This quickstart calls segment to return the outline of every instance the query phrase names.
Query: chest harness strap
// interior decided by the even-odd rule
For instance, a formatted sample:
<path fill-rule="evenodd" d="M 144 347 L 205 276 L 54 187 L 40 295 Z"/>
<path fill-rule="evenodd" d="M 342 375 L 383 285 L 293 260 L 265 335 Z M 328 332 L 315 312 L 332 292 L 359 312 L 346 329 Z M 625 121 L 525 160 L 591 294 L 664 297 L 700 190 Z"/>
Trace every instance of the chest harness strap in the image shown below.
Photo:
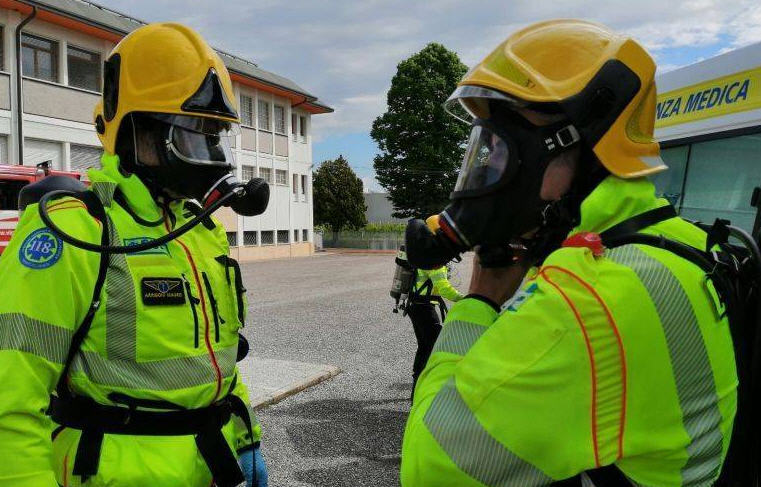
<path fill-rule="evenodd" d="M 161 411 L 139 410 L 133 403 L 128 407 L 101 405 L 89 397 L 72 395 L 67 383 L 71 366 L 87 335 L 99 306 L 111 254 L 106 250 L 101 253 L 98 273 L 90 306 L 72 339 L 55 392 L 51 397 L 47 413 L 59 426 L 54 435 L 64 427 L 81 430 L 72 473 L 80 477 L 83 484 L 90 477 L 97 474 L 104 434 L 167 436 L 193 435 L 199 452 L 204 459 L 218 487 L 234 487 L 246 481 L 234 455 L 221 430 L 229 421 L 232 415 L 238 416 L 246 426 L 250 438 L 253 438 L 253 430 L 248 408 L 240 398 L 230 393 L 218 402 L 202 408 Z M 103 230 L 100 244 L 107 250 L 110 242 L 109 220 L 102 202 L 92 191 L 86 191 L 78 194 L 90 213 L 101 222 Z M 150 406 L 177 407 L 160 401 Z M 235 386 L 235 379 L 229 390 Z"/>

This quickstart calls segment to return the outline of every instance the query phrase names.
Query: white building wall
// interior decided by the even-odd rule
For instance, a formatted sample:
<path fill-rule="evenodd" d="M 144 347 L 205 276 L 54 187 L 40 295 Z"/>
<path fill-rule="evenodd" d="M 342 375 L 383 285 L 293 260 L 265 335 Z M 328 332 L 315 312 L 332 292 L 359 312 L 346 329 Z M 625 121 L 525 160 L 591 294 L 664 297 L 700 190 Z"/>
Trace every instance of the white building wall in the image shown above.
<path fill-rule="evenodd" d="M 240 166 L 244 163 L 258 168 L 265 167 L 272 169 L 271 199 L 267 210 L 263 215 L 255 217 L 232 216 L 227 231 L 236 232 L 239 245 L 243 245 L 245 232 L 256 232 L 257 248 L 262 246 L 261 231 L 273 231 L 274 242 L 277 242 L 277 230 L 288 230 L 290 244 L 302 243 L 302 230 L 307 229 L 311 242 L 312 228 L 311 168 L 311 136 L 291 138 L 291 100 L 234 82 L 234 90 L 239 101 L 242 93 L 254 98 L 254 117 L 247 136 L 255 135 L 256 145 L 254 150 L 242 149 L 242 135 L 236 137 L 233 152 L 236 158 L 238 178 L 242 178 Z M 37 96 L 29 104 L 36 107 L 36 114 L 24 113 L 24 136 L 27 141 L 25 152 L 27 163 L 39 162 L 44 152 L 54 155 L 54 166 L 65 170 L 70 168 L 71 144 L 99 147 L 99 142 L 89 117 L 85 115 L 81 105 L 91 103 L 90 113 L 98 99 L 99 93 L 67 86 L 68 79 L 66 49 L 70 45 L 99 53 L 102 62 L 114 47 L 114 43 L 35 19 L 23 31 L 58 42 L 59 80 L 55 83 L 39 80 L 24 81 L 25 94 Z M 16 124 L 12 114 L 16 107 L 14 30 L 24 17 L 15 11 L 0 9 L 0 24 L 3 28 L 4 67 L 0 72 L 0 136 L 0 148 L 7 146 L 7 154 L 0 154 L 0 160 L 13 164 L 18 162 Z M 258 127 L 258 99 L 269 101 L 271 131 Z M 285 107 L 286 133 L 281 135 L 275 134 L 274 104 Z M 308 195 L 303 199 L 300 186 L 295 200 L 291 186 L 294 173 L 299 175 L 298 181 L 301 186 L 301 174 L 308 175 Z M 287 170 L 286 185 L 275 184 L 275 169 Z M 48 105 L 54 113 L 77 113 L 72 119 L 54 118 L 44 110 Z M 55 105 L 76 100 L 78 111 L 66 111 Z M 308 130 L 310 113 L 296 109 L 296 113 L 305 118 Z M 299 246 L 299 250 L 282 256 L 304 254 L 304 249 Z M 247 258 L 241 247 L 238 255 L 243 261 Z M 266 254 L 252 254 L 256 258 L 266 257 Z M 294 239 L 294 229 L 298 231 L 298 238 Z M 3 100 L 7 100 L 7 110 L 3 105 Z M 289 243 L 274 246 L 289 247 Z M 282 154 L 284 147 L 288 154 Z M 312 251 L 309 245 L 307 253 Z M 26 89 L 31 85 L 36 88 Z"/>
<path fill-rule="evenodd" d="M 256 174 L 261 176 L 260 168 L 266 168 L 271 171 L 270 200 L 267 210 L 261 215 L 256 217 L 239 217 L 239 232 L 238 241 L 242 243 L 244 236 L 243 232 L 257 232 L 257 246 L 280 246 L 292 244 L 303 243 L 303 230 L 307 230 L 307 241 L 311 242 L 312 227 L 311 180 L 311 149 L 307 146 L 312 142 L 310 137 L 294 141 L 291 136 L 291 104 L 289 100 L 235 82 L 234 87 L 240 105 L 240 95 L 252 97 L 254 106 L 253 123 L 249 126 L 244 126 L 241 130 L 255 129 L 256 150 L 247 150 L 242 148 L 242 135 L 238 136 L 235 152 L 239 177 L 243 177 L 240 167 L 244 164 L 256 167 Z M 286 134 L 275 133 L 276 123 L 274 115 L 276 104 L 285 108 Z M 259 127 L 259 100 L 269 103 L 270 127 Z M 279 230 L 288 232 L 289 244 L 278 243 L 277 234 Z M 301 193 L 301 175 L 306 175 L 308 194 L 303 197 Z M 286 171 L 285 185 L 277 182 L 276 171 Z M 263 244 L 262 232 L 272 232 L 272 243 Z M 295 199 L 293 193 L 293 174 L 297 174 L 299 187 Z M 277 155 L 278 147 L 287 147 L 287 155 Z M 298 112 L 308 120 L 310 116 L 308 112 Z"/>
<path fill-rule="evenodd" d="M 70 45 L 98 53 L 102 61 L 116 44 L 40 20 L 35 19 L 24 28 L 24 32 L 58 42 L 58 63 L 59 79 L 57 83 L 45 81 L 26 81 L 32 79 L 24 77 L 24 90 L 32 83 L 49 85 L 57 96 L 72 95 L 71 100 L 77 95 L 77 103 L 82 99 L 96 101 L 99 93 L 67 86 L 68 76 L 66 57 L 66 47 Z M 35 147 L 40 145 L 34 141 L 53 141 L 59 144 L 60 162 L 53 161 L 55 165 L 63 169 L 70 168 L 69 153 L 69 145 L 72 143 L 97 147 L 99 142 L 91 123 L 87 122 L 67 120 L 26 113 L 24 113 L 24 138 L 29 140 L 30 147 L 29 156 L 37 154 Z M 3 27 L 3 43 L 5 58 L 2 72 L 10 75 L 10 104 L 13 111 L 17 110 L 15 74 L 16 61 L 15 56 L 15 28 L 25 17 L 15 11 L 0 9 L 0 23 Z M 0 110 L 0 135 L 8 136 L 8 163 L 18 163 L 17 127 L 10 110 Z M 67 99 L 52 97 L 48 100 L 41 100 L 40 105 L 60 103 L 67 103 Z M 27 163 L 39 162 L 32 157 L 27 159 Z"/>

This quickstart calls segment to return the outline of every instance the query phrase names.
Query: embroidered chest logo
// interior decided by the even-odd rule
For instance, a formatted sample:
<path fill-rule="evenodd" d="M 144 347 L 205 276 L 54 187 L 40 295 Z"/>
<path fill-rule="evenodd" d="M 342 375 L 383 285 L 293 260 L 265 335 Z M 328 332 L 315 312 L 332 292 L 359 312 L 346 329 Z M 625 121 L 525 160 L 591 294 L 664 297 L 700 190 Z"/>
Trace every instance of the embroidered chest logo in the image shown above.
<path fill-rule="evenodd" d="M 19 260 L 26 267 L 34 269 L 44 269 L 53 266 L 60 258 L 63 252 L 63 241 L 48 228 L 42 228 L 31 233 L 23 242 L 19 251 Z"/>
<path fill-rule="evenodd" d="M 145 305 L 177 305 L 185 303 L 185 294 L 181 279 L 177 278 L 145 277 L 141 281 L 141 290 L 142 300 Z"/>
<path fill-rule="evenodd" d="M 154 248 L 141 251 L 134 252 L 130 252 L 126 255 L 150 255 L 152 254 L 169 255 L 167 244 L 163 244 Z M 123 239 L 124 246 L 135 246 L 150 242 L 155 239 L 148 237 L 137 237 L 133 238 L 127 238 Z"/>

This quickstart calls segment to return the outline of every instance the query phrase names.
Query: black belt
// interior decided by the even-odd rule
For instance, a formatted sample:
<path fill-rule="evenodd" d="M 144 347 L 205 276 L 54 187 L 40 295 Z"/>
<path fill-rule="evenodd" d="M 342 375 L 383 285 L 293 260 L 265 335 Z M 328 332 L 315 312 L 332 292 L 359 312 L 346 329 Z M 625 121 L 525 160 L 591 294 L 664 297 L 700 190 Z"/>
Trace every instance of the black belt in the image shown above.
<path fill-rule="evenodd" d="M 49 414 L 55 422 L 63 426 L 82 431 L 74 463 L 73 474 L 80 476 L 83 483 L 89 477 L 97 473 L 104 434 L 167 436 L 194 435 L 197 447 L 207 464 L 218 487 L 234 487 L 245 481 L 235 456 L 222 433 L 222 427 L 228 423 L 233 414 L 242 418 L 252 436 L 252 429 L 248 410 L 242 400 L 236 396 L 230 395 L 207 407 L 187 410 L 167 411 L 146 411 L 133 408 L 102 405 L 87 397 L 74 397 L 63 400 L 52 395 Z"/>

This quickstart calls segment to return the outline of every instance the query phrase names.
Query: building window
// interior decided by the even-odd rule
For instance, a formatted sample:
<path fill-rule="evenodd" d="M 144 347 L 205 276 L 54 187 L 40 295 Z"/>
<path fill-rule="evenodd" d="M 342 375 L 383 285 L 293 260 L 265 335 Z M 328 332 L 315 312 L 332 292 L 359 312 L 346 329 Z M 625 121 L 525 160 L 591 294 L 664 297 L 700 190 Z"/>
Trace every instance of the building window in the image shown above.
<path fill-rule="evenodd" d="M 4 35 L 5 31 L 3 26 L 0 26 L 0 70 L 4 70 L 5 63 L 4 39 Z"/>
<path fill-rule="evenodd" d="M 232 246 L 237 246 L 237 232 L 226 232 L 226 234 L 229 246 L 234 247 Z"/>
<path fill-rule="evenodd" d="M 274 231 L 270 230 L 266 231 L 261 231 L 261 244 L 264 245 L 270 245 L 274 244 Z"/>
<path fill-rule="evenodd" d="M 299 241 L 299 231 L 298 229 L 294 229 L 293 232 L 293 242 L 295 243 Z"/>
<path fill-rule="evenodd" d="M 303 242 L 307 242 L 308 240 L 308 231 L 307 229 L 303 229 L 302 232 L 302 240 Z"/>
<path fill-rule="evenodd" d="M 63 170 L 63 147 L 61 143 L 44 140 L 24 138 L 24 159 L 23 164 L 29 166 L 35 166 L 41 163 L 47 163 L 51 169 L 59 170 Z"/>
<path fill-rule="evenodd" d="M 298 117 L 296 113 L 292 113 L 291 116 L 291 133 L 293 137 L 295 141 L 297 136 Z"/>
<path fill-rule="evenodd" d="M 275 184 L 280 185 L 287 185 L 287 171 L 285 170 L 276 169 L 275 172 Z"/>
<path fill-rule="evenodd" d="M 73 47 L 68 45 L 67 50 L 67 58 L 68 80 L 68 85 L 93 91 L 101 91 L 101 58 L 100 54 Z"/>
<path fill-rule="evenodd" d="M 286 127 L 285 108 L 276 104 L 274 108 L 275 132 L 281 134 L 286 134 Z"/>
<path fill-rule="evenodd" d="M 301 175 L 301 193 L 303 197 L 304 200 L 306 200 L 307 188 L 307 175 Z"/>
<path fill-rule="evenodd" d="M 272 169 L 270 168 L 260 167 L 259 170 L 259 174 L 261 178 L 265 180 L 268 184 L 272 184 Z"/>
<path fill-rule="evenodd" d="M 249 165 L 241 165 L 241 177 L 244 182 L 247 182 L 256 176 L 256 167 Z"/>
<path fill-rule="evenodd" d="M 8 164 L 8 135 L 0 135 L 0 164 Z"/>
<path fill-rule="evenodd" d="M 292 191 L 294 199 L 294 201 L 298 201 L 299 176 L 299 175 L 294 173 L 293 175 L 292 173 Z"/>
<path fill-rule="evenodd" d="M 278 230 L 277 233 L 277 242 L 278 244 L 285 243 L 289 243 L 289 237 L 290 231 L 288 230 Z"/>
<path fill-rule="evenodd" d="M 243 234 L 243 242 L 244 246 L 256 246 L 258 242 L 257 236 L 257 232 L 255 231 L 244 231 Z"/>
<path fill-rule="evenodd" d="M 58 66 L 59 46 L 58 42 L 42 38 L 28 34 L 23 34 L 21 39 L 23 75 L 31 77 L 54 82 L 58 82 Z"/>
<path fill-rule="evenodd" d="M 72 171 L 84 171 L 90 168 L 99 166 L 100 160 L 103 152 L 100 147 L 82 145 L 74 144 L 70 144 L 70 166 Z"/>
<path fill-rule="evenodd" d="M 300 125 L 300 134 L 302 138 L 302 141 L 306 141 L 307 131 L 307 125 L 306 118 L 305 116 L 301 116 L 299 117 Z"/>
<path fill-rule="evenodd" d="M 254 105 L 252 97 L 245 95 L 241 95 L 240 99 L 241 101 L 241 124 L 246 126 L 253 127 L 254 121 Z"/>
<path fill-rule="evenodd" d="M 259 129 L 266 131 L 271 131 L 270 112 L 270 103 L 259 99 L 258 106 L 258 119 Z"/>

